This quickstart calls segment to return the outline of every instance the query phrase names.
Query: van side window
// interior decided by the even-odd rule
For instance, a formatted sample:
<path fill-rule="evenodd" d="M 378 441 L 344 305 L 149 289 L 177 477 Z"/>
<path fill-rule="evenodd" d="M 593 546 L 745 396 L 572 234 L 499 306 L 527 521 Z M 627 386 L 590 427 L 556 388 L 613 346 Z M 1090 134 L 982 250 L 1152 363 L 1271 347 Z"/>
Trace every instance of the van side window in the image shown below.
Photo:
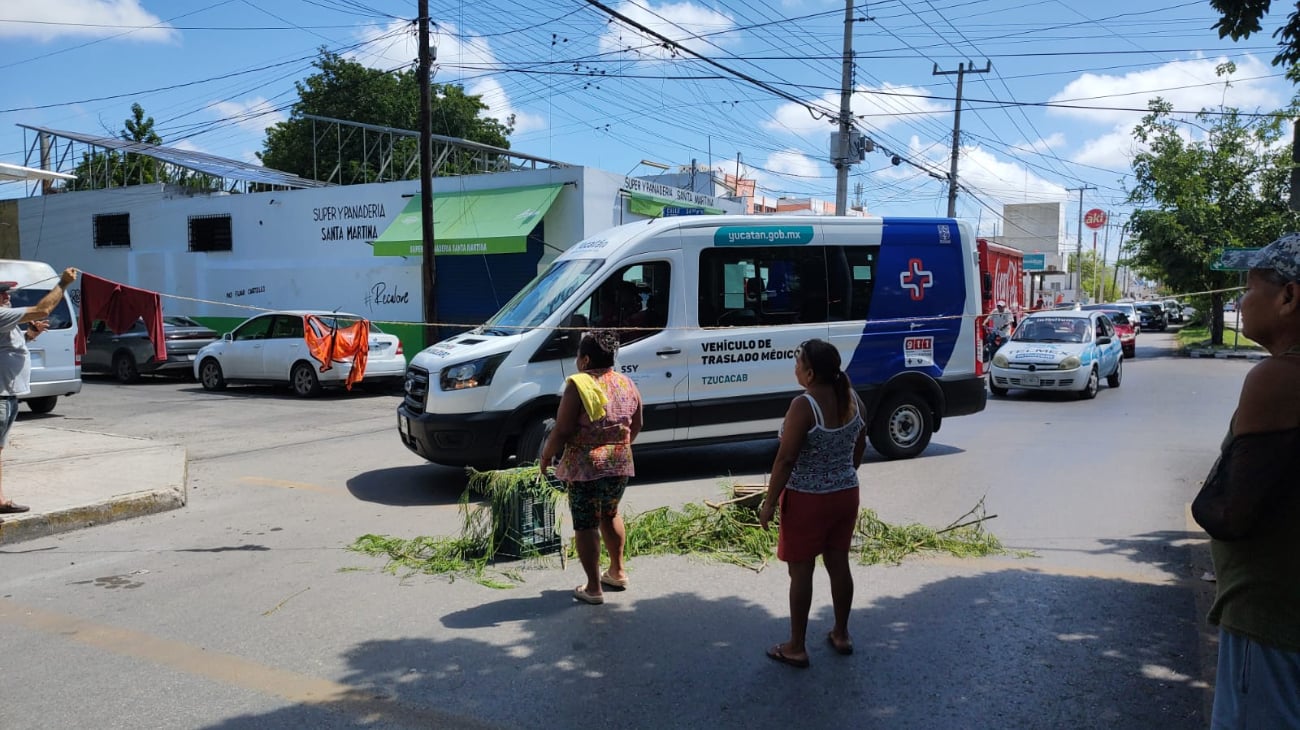
<path fill-rule="evenodd" d="M 24 308 L 36 305 L 51 290 L 45 289 L 20 288 L 11 290 L 11 306 L 15 308 Z M 66 329 L 73 326 L 73 321 L 67 297 L 63 297 L 59 302 L 48 318 L 50 329 Z"/>
<path fill-rule="evenodd" d="M 828 287 L 825 248 L 809 246 L 764 246 L 760 247 L 731 247 L 706 249 L 700 253 L 699 308 L 699 326 L 706 327 L 756 326 L 827 322 L 831 293 Z"/>
<path fill-rule="evenodd" d="M 878 249 L 874 247 L 847 246 L 843 247 L 828 247 L 826 251 L 828 288 L 830 292 L 830 320 L 835 321 L 867 319 L 874 285 L 874 273 Z"/>
<path fill-rule="evenodd" d="M 570 320 L 572 326 L 619 330 L 620 340 L 624 344 L 645 338 L 662 330 L 667 325 L 670 308 L 670 285 L 671 265 L 665 261 L 636 263 L 620 269 L 598 287 L 594 294 L 577 307 Z"/>

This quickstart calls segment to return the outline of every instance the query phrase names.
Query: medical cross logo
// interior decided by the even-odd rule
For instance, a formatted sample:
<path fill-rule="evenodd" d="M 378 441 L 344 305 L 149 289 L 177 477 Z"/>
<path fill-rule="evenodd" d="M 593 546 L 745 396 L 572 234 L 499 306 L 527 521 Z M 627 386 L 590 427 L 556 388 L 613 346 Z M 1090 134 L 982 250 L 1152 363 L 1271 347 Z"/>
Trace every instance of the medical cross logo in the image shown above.
<path fill-rule="evenodd" d="M 919 258 L 913 258 L 908 261 L 908 270 L 900 274 L 900 286 L 909 290 L 912 301 L 920 301 L 924 299 L 926 289 L 933 285 L 933 276 L 932 272 L 922 269 L 923 263 Z"/>

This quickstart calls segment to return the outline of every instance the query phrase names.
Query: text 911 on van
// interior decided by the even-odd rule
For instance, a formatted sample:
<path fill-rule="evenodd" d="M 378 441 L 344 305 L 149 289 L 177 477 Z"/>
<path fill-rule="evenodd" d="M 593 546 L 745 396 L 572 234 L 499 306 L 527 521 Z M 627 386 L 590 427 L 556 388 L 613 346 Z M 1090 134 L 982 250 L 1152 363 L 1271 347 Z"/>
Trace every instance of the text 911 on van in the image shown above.
<path fill-rule="evenodd" d="M 929 336 L 904 337 L 904 358 L 906 367 L 928 367 L 934 365 L 934 338 Z"/>

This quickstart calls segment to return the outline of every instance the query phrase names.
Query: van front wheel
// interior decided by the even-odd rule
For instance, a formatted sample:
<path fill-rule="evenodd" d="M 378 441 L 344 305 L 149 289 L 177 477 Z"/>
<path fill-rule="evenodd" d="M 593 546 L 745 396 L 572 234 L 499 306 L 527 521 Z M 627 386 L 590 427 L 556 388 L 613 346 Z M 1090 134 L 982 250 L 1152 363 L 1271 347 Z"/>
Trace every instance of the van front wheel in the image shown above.
<path fill-rule="evenodd" d="M 539 459 L 546 440 L 555 424 L 554 419 L 536 419 L 529 423 L 522 432 L 517 442 L 516 459 L 517 464 L 525 464 L 536 463 Z"/>
<path fill-rule="evenodd" d="M 900 392 L 887 397 L 881 402 L 871 423 L 868 435 L 873 448 L 884 456 L 891 459 L 911 458 L 921 453 L 929 444 L 933 430 L 933 417 L 928 403 L 916 393 Z"/>

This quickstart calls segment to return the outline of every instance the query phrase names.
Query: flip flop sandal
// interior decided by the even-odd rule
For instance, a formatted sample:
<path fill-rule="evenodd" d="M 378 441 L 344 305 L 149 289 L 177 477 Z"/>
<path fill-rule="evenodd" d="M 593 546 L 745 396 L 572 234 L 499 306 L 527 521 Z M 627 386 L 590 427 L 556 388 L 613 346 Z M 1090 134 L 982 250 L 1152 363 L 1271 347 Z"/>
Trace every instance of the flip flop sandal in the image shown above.
<path fill-rule="evenodd" d="M 810 661 L 807 659 L 795 659 L 784 654 L 780 644 L 778 644 L 768 649 L 766 654 L 769 658 L 792 667 L 799 668 L 810 668 Z"/>
<path fill-rule="evenodd" d="M 618 579 L 611 576 L 607 570 L 600 575 L 600 581 L 603 585 L 620 589 L 627 589 L 630 583 L 628 578 Z"/>
<path fill-rule="evenodd" d="M 580 585 L 574 588 L 573 596 L 581 602 L 592 605 L 599 605 L 604 603 L 604 598 L 603 594 L 591 594 L 585 591 L 584 586 Z"/>

